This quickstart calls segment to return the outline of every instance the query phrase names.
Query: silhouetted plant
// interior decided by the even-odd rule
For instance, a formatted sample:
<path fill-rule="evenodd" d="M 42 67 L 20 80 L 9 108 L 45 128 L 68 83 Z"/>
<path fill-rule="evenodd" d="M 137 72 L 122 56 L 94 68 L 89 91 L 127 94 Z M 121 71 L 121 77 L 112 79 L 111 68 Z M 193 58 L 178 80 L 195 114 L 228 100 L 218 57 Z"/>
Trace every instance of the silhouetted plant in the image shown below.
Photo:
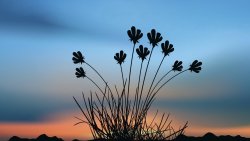
<path fill-rule="evenodd" d="M 171 67 L 173 67 L 172 70 L 175 71 L 182 71 L 183 67 L 182 65 L 182 61 L 180 61 L 176 60 L 173 66 Z"/>
<path fill-rule="evenodd" d="M 103 93 L 103 92 L 99 86 L 90 78 L 87 76 L 86 77 L 86 72 L 84 71 L 82 67 L 78 68 L 76 68 L 76 70 L 75 74 L 77 78 L 82 78 L 80 77 L 85 78 L 85 77 L 88 78 L 92 83 L 93 81 L 93 84 L 97 86 L 102 93 Z"/>
<path fill-rule="evenodd" d="M 200 62 L 197 60 L 195 60 L 190 66 L 189 70 L 192 72 L 193 71 L 197 73 L 199 73 L 201 69 L 202 62 Z"/>
<path fill-rule="evenodd" d="M 79 51 L 77 52 L 73 52 L 73 56 L 74 56 L 72 59 L 75 65 L 76 64 L 81 63 L 81 64 L 85 62 L 84 59 L 85 59 L 81 52 Z"/>
<path fill-rule="evenodd" d="M 168 41 L 164 41 L 166 42 L 161 44 L 162 52 L 163 54 L 164 52 L 164 56 L 170 55 L 168 54 L 174 51 L 173 45 L 168 43 L 170 42 L 167 40 Z"/>
<path fill-rule="evenodd" d="M 143 32 L 142 34 L 140 29 L 136 29 L 133 25 L 131 28 L 131 30 L 128 30 L 127 33 L 130 39 L 130 41 L 132 41 L 134 45 L 133 46 L 133 50 L 132 52 L 130 65 L 129 74 L 128 84 L 127 97 L 126 103 L 128 103 L 129 96 L 130 90 L 130 85 L 131 73 L 133 61 L 134 51 L 136 43 L 139 43 L 139 41 L 143 36 Z M 126 112 L 128 110 L 127 108 Z M 127 113 L 126 114 L 127 116 Z"/>
<path fill-rule="evenodd" d="M 124 63 L 126 57 L 126 53 L 124 53 L 121 49 L 120 53 L 116 53 L 114 57 L 114 58 L 118 63 L 119 65 L 120 63 L 121 72 L 122 76 L 123 84 L 124 87 L 125 83 L 123 73 L 122 65 L 121 64 Z"/>
<path fill-rule="evenodd" d="M 144 60 L 145 58 L 146 60 L 146 56 L 148 56 L 150 52 L 147 47 L 143 48 L 143 45 L 140 45 L 139 48 L 136 49 L 136 51 L 140 59 L 142 59 L 143 62 Z"/>
<path fill-rule="evenodd" d="M 136 51 L 140 59 L 142 60 L 141 63 L 139 75 L 138 84 L 136 93 L 138 93 L 139 89 L 140 80 L 142 68 L 143 63 L 146 58 L 149 54 L 150 52 L 147 47 L 143 47 L 143 45 L 140 45 L 139 48 L 136 49 Z"/>
<path fill-rule="evenodd" d="M 158 45 L 158 44 L 162 39 L 162 38 L 161 34 L 157 32 L 157 34 L 155 29 L 152 29 L 150 33 L 147 33 L 147 36 L 150 42 L 151 45 L 152 43 L 152 48 L 149 58 L 146 68 L 144 76 L 142 86 L 141 93 L 142 95 L 143 90 L 146 77 L 148 68 L 150 61 L 152 53 L 153 53 L 154 47 Z"/>
<path fill-rule="evenodd" d="M 143 140 L 147 141 L 164 140 L 172 140 L 183 133 L 184 129 L 187 127 L 187 123 L 178 130 L 174 130 L 169 120 L 169 116 L 164 113 L 161 117 L 159 122 L 155 121 L 159 111 L 156 112 L 154 117 L 150 123 L 147 119 L 147 114 L 158 92 L 170 81 L 177 76 L 189 70 L 198 73 L 200 72 L 202 63 L 197 60 L 193 61 L 189 68 L 183 70 L 182 61 L 175 61 L 171 69 L 167 72 L 154 84 L 154 82 L 166 56 L 167 56 L 174 51 L 173 45 L 167 40 L 163 43 L 161 45 L 163 55 L 149 88 L 148 92 L 143 92 L 144 85 L 151 57 L 154 49 L 163 38 L 154 28 L 147 35 L 149 42 L 152 46 L 151 52 L 148 48 L 141 45 L 135 50 L 141 62 L 136 90 L 136 91 L 131 94 L 134 94 L 134 100 L 129 98 L 130 92 L 130 79 L 132 71 L 133 58 L 135 46 L 143 36 L 140 30 L 133 26 L 127 32 L 131 42 L 133 42 L 133 47 L 128 77 L 128 84 L 125 76 L 124 75 L 122 66 L 127 56 L 122 50 L 114 55 L 114 58 L 120 66 L 122 78 L 122 89 L 119 91 L 115 84 L 115 92 L 113 92 L 105 80 L 96 69 L 86 62 L 84 57 L 80 51 L 76 52 L 73 52 L 73 63 L 78 64 L 86 64 L 102 79 L 105 84 L 105 88 L 103 89 L 93 80 L 88 76 L 82 67 L 76 69 L 75 74 L 77 78 L 86 78 L 92 82 L 97 87 L 101 93 L 94 92 L 90 92 L 90 97 L 86 99 L 83 93 L 82 93 L 85 110 L 82 107 L 77 100 L 73 97 L 77 105 L 80 109 L 85 119 L 83 119 L 76 117 L 79 121 L 75 125 L 85 123 L 89 125 L 94 139 L 99 140 L 126 141 Z M 141 76 L 144 60 L 146 60 L 148 55 L 149 56 L 142 83 L 141 85 Z M 168 79 L 164 79 L 172 72 L 176 73 Z M 142 98 L 144 94 L 145 98 Z M 95 95 L 96 99 L 93 98 Z"/>
<path fill-rule="evenodd" d="M 120 64 L 124 63 L 124 61 L 126 57 L 126 53 L 124 53 L 121 49 L 120 53 L 116 53 L 114 57 L 114 58 L 118 63 L 118 64 L 122 65 Z"/>
<path fill-rule="evenodd" d="M 141 101 L 142 94 L 138 95 L 139 89 L 140 91 L 140 86 L 141 74 L 143 63 L 146 58 L 149 54 L 150 52 L 147 47 L 143 47 L 143 45 L 140 45 L 139 48 L 136 49 L 136 51 L 139 57 L 142 61 L 141 62 L 140 69 L 139 73 L 138 84 L 136 89 L 135 100 L 132 111 L 133 113 L 135 109 L 135 113 L 139 113 L 138 112 Z M 136 115 L 138 114 L 134 114 Z"/>
<path fill-rule="evenodd" d="M 143 32 L 142 34 L 140 29 L 136 29 L 133 25 L 131 28 L 131 30 L 128 30 L 127 33 L 130 38 L 130 42 L 131 40 L 134 44 L 139 43 L 139 39 L 142 38 L 143 34 Z"/>
<path fill-rule="evenodd" d="M 86 74 L 82 67 L 78 68 L 76 68 L 76 73 L 75 74 L 77 78 L 84 77 L 82 78 L 86 77 Z"/>
<path fill-rule="evenodd" d="M 150 34 L 149 32 L 147 35 L 147 36 L 150 42 L 150 45 L 151 43 L 153 47 L 157 46 L 159 42 L 163 39 L 160 33 L 157 32 L 157 34 L 155 29 L 152 29 Z"/>
<path fill-rule="evenodd" d="M 82 63 L 80 64 L 84 63 L 88 66 L 93 70 L 94 70 L 99 77 L 100 77 L 107 87 L 110 92 L 112 92 L 108 84 L 107 83 L 98 71 L 87 62 L 83 59 L 85 59 L 81 52 L 79 51 L 75 52 L 73 52 L 73 56 L 72 59 L 74 64 Z"/>
<path fill-rule="evenodd" d="M 170 42 L 167 40 L 168 41 L 164 41 L 166 42 L 161 44 L 162 52 L 164 55 L 162 59 L 156 72 L 152 81 L 149 89 L 148 94 L 150 94 L 152 86 L 153 86 L 155 80 L 158 73 L 165 58 L 167 56 L 172 52 L 174 51 L 173 45 L 168 43 Z"/>

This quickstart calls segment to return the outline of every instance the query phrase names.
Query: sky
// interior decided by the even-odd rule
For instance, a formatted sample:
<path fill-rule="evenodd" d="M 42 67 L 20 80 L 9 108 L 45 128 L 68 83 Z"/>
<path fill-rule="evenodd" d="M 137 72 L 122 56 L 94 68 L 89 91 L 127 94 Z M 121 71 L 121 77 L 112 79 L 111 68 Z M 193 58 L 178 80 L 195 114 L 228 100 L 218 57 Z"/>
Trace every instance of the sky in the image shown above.
<path fill-rule="evenodd" d="M 162 34 L 163 41 L 168 40 L 174 45 L 175 51 L 167 57 L 159 74 L 162 75 L 170 69 L 175 60 L 183 61 L 184 68 L 189 67 L 193 60 L 197 59 L 203 62 L 202 71 L 198 74 L 187 72 L 176 78 L 159 92 L 152 108 L 152 113 L 156 109 L 166 113 L 170 113 L 173 120 L 178 124 L 183 124 L 189 120 L 189 126 L 186 130 L 186 135 L 202 135 L 207 132 L 213 132 L 217 134 L 229 134 L 246 136 L 250 137 L 250 114 L 249 110 L 250 104 L 250 88 L 248 83 L 250 79 L 248 73 L 250 69 L 249 59 L 250 43 L 250 17 L 249 1 L 245 0 L 218 0 L 201 1 L 197 0 L 183 1 L 160 0 L 150 1 L 134 1 L 130 0 L 124 1 L 107 0 L 83 1 L 40 0 L 36 1 L 28 0 L 21 1 L 15 0 L 1 0 L 0 5 L 0 138 L 10 138 L 16 131 L 16 135 L 28 137 L 35 137 L 43 133 L 54 135 L 69 139 L 78 138 L 91 138 L 86 125 L 73 126 L 76 121 L 73 117 L 80 112 L 73 100 L 73 96 L 80 98 L 82 90 L 87 96 L 89 91 L 96 88 L 86 80 L 78 79 L 74 76 L 75 68 L 80 66 L 72 63 L 72 52 L 79 50 L 84 54 L 86 61 L 99 70 L 108 82 L 113 85 L 121 83 L 120 69 L 113 58 L 115 53 L 124 50 L 128 56 L 124 64 L 125 76 L 127 76 L 132 49 L 132 45 L 126 32 L 133 26 L 142 30 L 144 35 L 139 44 L 150 47 L 146 34 L 153 28 Z M 153 54 L 146 84 L 152 78 L 162 56 L 161 50 L 158 46 Z M 139 67 L 139 59 L 135 55 L 132 79 L 132 86 L 137 82 L 134 76 L 138 75 Z M 90 70 L 86 70 L 87 74 L 97 79 Z"/>

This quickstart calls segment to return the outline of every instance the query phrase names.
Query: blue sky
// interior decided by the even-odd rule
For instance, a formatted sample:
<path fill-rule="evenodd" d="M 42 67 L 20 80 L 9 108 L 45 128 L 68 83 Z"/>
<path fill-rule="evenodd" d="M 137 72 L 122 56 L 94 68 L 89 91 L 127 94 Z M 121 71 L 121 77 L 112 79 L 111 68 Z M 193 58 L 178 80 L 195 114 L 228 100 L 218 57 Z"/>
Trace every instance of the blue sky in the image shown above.
<path fill-rule="evenodd" d="M 247 61 L 249 60 L 250 42 L 250 17 L 249 1 L 245 0 L 234 1 L 230 0 L 212 1 L 200 1 L 196 0 L 186 1 L 90 1 L 51 1 L 47 0 L 35 1 L 28 0 L 20 1 L 16 0 L 6 1 L 0 1 L 0 106 L 0 122 L 17 122 L 21 121 L 38 122 L 48 115 L 59 112 L 78 110 L 71 97 L 80 95 L 82 90 L 88 92 L 89 84 L 83 80 L 75 79 L 74 72 L 75 65 L 71 62 L 72 52 L 80 50 L 84 53 L 86 60 L 100 70 L 110 83 L 120 83 L 119 67 L 113 59 L 113 55 L 121 49 L 127 52 L 129 59 L 132 46 L 126 32 L 133 25 L 142 30 L 145 35 L 153 28 L 162 33 L 164 40 L 169 40 L 175 46 L 175 52 L 166 60 L 166 67 L 161 70 L 167 70 L 176 59 L 183 60 L 185 68 L 195 59 L 201 60 L 204 64 L 201 74 L 187 73 L 177 78 L 159 93 L 160 100 L 154 105 L 163 111 L 169 112 L 185 121 L 202 126 L 223 127 L 250 125 L 249 101 L 250 97 L 249 78 L 250 65 Z M 158 64 L 161 55 L 159 47 L 153 57 L 151 67 L 155 68 Z M 144 36 L 140 43 L 149 46 L 146 36 Z M 151 70 L 148 74 L 152 74 L 155 70 Z M 129 64 L 126 60 L 125 67 Z M 102 58 L 98 58 L 101 54 Z"/>

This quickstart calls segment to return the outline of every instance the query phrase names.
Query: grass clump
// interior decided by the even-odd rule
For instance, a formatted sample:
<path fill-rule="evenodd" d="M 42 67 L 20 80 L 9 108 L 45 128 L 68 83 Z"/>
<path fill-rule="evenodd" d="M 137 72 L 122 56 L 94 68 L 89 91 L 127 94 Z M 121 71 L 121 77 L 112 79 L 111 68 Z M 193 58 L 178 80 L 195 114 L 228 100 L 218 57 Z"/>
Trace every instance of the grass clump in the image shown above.
<path fill-rule="evenodd" d="M 159 121 L 155 121 L 158 115 L 158 111 L 155 113 L 154 118 L 150 121 L 147 120 L 148 112 L 158 92 L 170 81 L 177 76 L 187 71 L 198 73 L 200 72 L 202 63 L 196 60 L 187 69 L 183 70 L 182 61 L 175 61 L 171 69 L 167 72 L 156 82 L 156 78 L 164 60 L 168 56 L 174 51 L 173 45 L 167 40 L 161 44 L 161 47 L 163 55 L 162 59 L 150 84 L 148 91 L 145 91 L 144 87 L 151 58 L 154 50 L 162 40 L 163 38 L 160 33 L 153 29 L 147 35 L 147 37 L 151 46 L 151 50 L 141 44 L 135 49 L 143 35 L 142 31 L 132 26 L 130 30 L 126 31 L 133 45 L 129 70 L 128 79 L 124 76 L 123 69 L 123 63 L 127 56 L 127 54 L 122 50 L 115 54 L 114 58 L 120 66 L 122 81 L 122 89 L 118 90 L 116 84 L 113 91 L 107 82 L 97 70 L 87 62 L 81 52 L 73 52 L 73 57 L 72 59 L 75 64 L 85 64 L 89 67 L 102 79 L 104 87 L 103 89 L 90 77 L 86 73 L 82 67 L 76 69 L 75 74 L 77 78 L 83 78 L 87 79 L 96 86 L 99 92 L 90 92 L 90 97 L 85 97 L 84 92 L 82 95 L 84 104 L 83 106 L 73 97 L 75 102 L 83 114 L 83 118 L 76 117 L 79 121 L 75 125 L 85 123 L 90 127 L 94 140 L 130 141 L 149 141 L 172 140 L 176 138 L 179 135 L 183 134 L 184 130 L 187 126 L 187 123 L 179 129 L 177 131 L 173 128 L 169 119 L 169 115 L 162 114 Z M 135 92 L 130 91 L 131 76 L 133 65 L 135 50 L 140 60 L 140 67 L 137 84 Z M 176 73 L 167 79 L 167 77 L 171 72 Z M 146 67 L 144 70 L 143 67 L 144 63 L 146 63 Z"/>

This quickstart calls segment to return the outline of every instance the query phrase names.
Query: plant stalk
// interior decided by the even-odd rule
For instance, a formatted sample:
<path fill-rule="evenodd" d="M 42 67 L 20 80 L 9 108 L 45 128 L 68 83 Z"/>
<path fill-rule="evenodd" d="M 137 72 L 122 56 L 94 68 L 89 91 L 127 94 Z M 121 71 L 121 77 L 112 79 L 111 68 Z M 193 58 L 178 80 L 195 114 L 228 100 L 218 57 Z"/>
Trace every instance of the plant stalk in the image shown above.
<path fill-rule="evenodd" d="M 144 76 L 141 90 L 140 95 L 142 95 L 143 90 L 146 77 L 149 64 L 149 61 L 150 63 L 152 52 L 153 54 L 154 47 L 152 47 L 152 50 L 150 54 L 148 62 L 146 68 Z"/>
<path fill-rule="evenodd" d="M 157 71 L 156 72 L 152 82 L 151 83 L 148 93 L 149 95 L 150 92 L 156 77 L 162 64 L 164 59 L 165 59 L 165 54 L 161 61 L 159 66 L 158 67 Z"/>

